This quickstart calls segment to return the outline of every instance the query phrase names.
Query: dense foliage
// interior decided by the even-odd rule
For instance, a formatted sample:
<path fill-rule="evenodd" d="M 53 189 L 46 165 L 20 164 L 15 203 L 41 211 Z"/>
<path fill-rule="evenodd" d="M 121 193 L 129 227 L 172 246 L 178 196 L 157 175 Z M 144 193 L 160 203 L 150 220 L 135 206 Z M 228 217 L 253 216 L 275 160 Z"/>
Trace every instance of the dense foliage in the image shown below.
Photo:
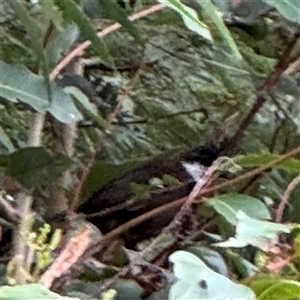
<path fill-rule="evenodd" d="M 3 299 L 157 299 L 298 299 L 300 294 L 300 34 L 300 3 L 296 0 L 279 1 L 267 0 L 63 0 L 1 0 L 0 152 L 0 294 Z M 192 177 L 185 171 L 193 169 Z"/>

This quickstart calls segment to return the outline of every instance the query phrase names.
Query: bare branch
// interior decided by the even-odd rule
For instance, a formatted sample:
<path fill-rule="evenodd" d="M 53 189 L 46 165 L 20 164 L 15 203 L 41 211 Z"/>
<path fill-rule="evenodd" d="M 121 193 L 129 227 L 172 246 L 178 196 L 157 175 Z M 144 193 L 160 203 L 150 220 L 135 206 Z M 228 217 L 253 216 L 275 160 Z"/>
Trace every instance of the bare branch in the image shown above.
<path fill-rule="evenodd" d="M 300 182 L 300 175 L 299 175 L 293 179 L 288 186 L 283 195 L 279 205 L 276 212 L 275 222 L 279 223 L 280 222 L 282 221 L 283 213 L 285 208 L 288 203 L 290 196 L 293 191 Z"/>

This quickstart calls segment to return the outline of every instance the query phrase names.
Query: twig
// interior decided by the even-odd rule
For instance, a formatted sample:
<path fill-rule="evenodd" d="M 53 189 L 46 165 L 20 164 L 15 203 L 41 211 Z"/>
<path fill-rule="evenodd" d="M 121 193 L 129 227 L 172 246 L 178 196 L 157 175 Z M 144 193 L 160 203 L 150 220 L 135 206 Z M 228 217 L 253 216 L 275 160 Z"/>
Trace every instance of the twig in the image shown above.
<path fill-rule="evenodd" d="M 172 202 L 161 206 L 154 209 L 144 214 L 121 225 L 108 233 L 102 237 L 100 241 L 93 245 L 89 247 L 85 253 L 81 256 L 71 268 L 75 268 L 77 270 L 88 259 L 103 249 L 106 243 L 116 238 L 130 229 L 147 220 L 153 217 L 175 208 L 179 207 L 187 201 L 188 197 L 183 197 Z M 248 172 L 241 176 L 237 178 L 213 187 L 201 190 L 196 200 L 198 204 L 206 199 L 201 196 L 222 189 L 238 182 L 256 175 L 263 171 L 264 171 L 285 160 L 300 153 L 300 146 L 274 160 L 264 166 Z M 125 272 L 129 270 L 125 268 Z M 69 268 L 69 273 L 71 270 Z"/>
<path fill-rule="evenodd" d="M 101 249 L 103 244 L 115 238 L 124 233 L 131 228 L 153 217 L 171 209 L 175 208 L 180 206 L 187 201 L 187 197 L 183 197 L 172 202 L 161 206 L 154 209 L 144 214 L 121 225 L 115 229 L 111 231 L 102 237 L 101 241 L 91 247 L 82 257 L 83 261 L 89 257 L 97 253 Z M 290 157 L 294 156 L 300 153 L 300 146 L 274 160 L 264 166 L 250 171 L 236 178 L 210 188 L 204 188 L 199 194 L 197 198 L 197 203 L 204 201 L 204 198 L 200 198 L 204 195 L 223 189 L 239 182 L 246 179 L 256 175 L 282 162 Z"/>
<path fill-rule="evenodd" d="M 63 68 L 67 66 L 71 61 L 73 59 L 76 57 L 81 55 L 85 49 L 89 47 L 92 43 L 90 41 L 86 41 L 82 43 L 81 43 L 66 56 L 53 70 L 50 75 L 50 80 L 54 80 L 56 78 Z M 156 4 L 158 5 L 154 5 L 131 16 L 129 18 L 130 21 L 134 21 L 145 17 L 158 11 L 163 9 L 165 6 L 161 4 Z M 103 37 L 121 28 L 121 26 L 118 22 L 106 28 L 102 31 L 98 33 L 98 37 Z"/>
<path fill-rule="evenodd" d="M 219 168 L 220 164 L 224 161 L 225 157 L 219 157 L 212 166 L 208 168 L 204 174 L 196 184 L 186 199 L 185 203 L 184 203 L 179 211 L 168 226 L 164 228 L 160 235 L 154 239 L 152 243 L 143 251 L 142 255 L 145 259 L 155 245 L 159 242 L 164 234 L 173 230 L 177 227 L 181 227 L 180 225 L 188 214 L 192 214 L 192 205 L 196 200 L 196 199 L 204 188 L 206 186 L 211 182 L 216 172 Z"/>
<path fill-rule="evenodd" d="M 284 193 L 281 200 L 276 212 L 275 222 L 279 223 L 282 221 L 283 213 L 285 208 L 288 203 L 290 196 L 293 191 L 300 182 L 300 175 L 298 175 L 291 181 Z"/>
<path fill-rule="evenodd" d="M 16 265 L 15 268 L 15 279 L 18 284 L 26 284 L 26 279 L 24 275 L 24 270 L 25 272 L 29 271 L 25 268 L 26 264 L 26 250 L 27 246 L 25 238 L 26 234 L 28 230 L 28 219 L 31 215 L 32 196 L 23 193 L 18 200 L 18 210 L 21 214 L 20 223 L 17 230 L 15 230 L 14 235 L 14 253 L 15 257 L 14 257 Z"/>
<path fill-rule="evenodd" d="M 298 147 L 285 154 L 280 156 L 269 163 L 261 167 L 257 168 L 229 181 L 222 183 L 214 187 L 206 189 L 204 192 L 205 194 L 217 191 L 233 185 L 240 182 L 241 181 L 250 178 L 263 172 L 276 165 L 277 165 L 287 159 L 300 153 L 300 147 Z"/>
<path fill-rule="evenodd" d="M 28 146 L 41 146 L 41 139 L 45 118 L 45 114 L 41 113 L 36 113 L 33 115 L 31 128 L 29 133 Z M 53 81 L 58 76 L 62 69 L 66 67 L 74 58 L 81 55 L 84 51 L 87 48 L 91 45 L 91 41 L 86 41 L 80 44 L 67 55 L 52 71 L 49 76 L 50 81 Z M 128 18 L 133 21 L 143 18 L 158 11 L 163 9 L 165 6 L 161 4 L 157 4 L 159 5 L 154 5 L 133 15 Z M 98 37 L 103 37 L 121 28 L 121 25 L 118 23 L 116 23 L 106 28 L 102 31 L 98 33 Z"/>
<path fill-rule="evenodd" d="M 46 288 L 50 288 L 55 280 L 63 275 L 79 258 L 84 252 L 87 248 L 89 244 L 92 240 L 92 234 L 93 234 L 91 226 L 86 226 L 77 232 L 75 232 L 73 236 L 69 239 L 64 247 L 60 252 L 58 256 L 48 269 L 44 272 L 40 278 L 39 283 L 43 284 Z"/>
<path fill-rule="evenodd" d="M 45 118 L 45 113 L 40 113 L 36 112 L 32 114 L 31 119 L 31 123 L 29 133 L 28 142 L 27 140 L 27 145 L 31 147 L 36 147 L 41 146 L 42 132 L 44 124 Z"/>
<path fill-rule="evenodd" d="M 228 141 L 228 146 L 229 150 L 234 150 L 239 143 L 243 136 L 245 131 L 251 123 L 255 115 L 262 107 L 267 100 L 270 93 L 272 89 L 278 82 L 282 74 L 288 69 L 289 65 L 298 59 L 300 55 L 300 52 L 297 56 L 290 58 L 292 52 L 293 52 L 294 48 L 300 37 L 300 29 L 294 35 L 294 36 L 290 42 L 287 46 L 281 57 L 278 61 L 274 69 L 271 73 L 265 80 L 261 87 L 258 91 L 256 99 L 254 104 L 248 114 L 242 122 L 237 131 Z"/>

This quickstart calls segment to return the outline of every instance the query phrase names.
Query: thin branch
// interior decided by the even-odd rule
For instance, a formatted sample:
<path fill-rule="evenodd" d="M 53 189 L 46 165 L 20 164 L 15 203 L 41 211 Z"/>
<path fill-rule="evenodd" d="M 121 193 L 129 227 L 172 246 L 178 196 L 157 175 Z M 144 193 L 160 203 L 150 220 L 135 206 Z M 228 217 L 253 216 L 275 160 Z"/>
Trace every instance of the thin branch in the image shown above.
<path fill-rule="evenodd" d="M 36 112 L 32 114 L 31 119 L 31 123 L 29 133 L 28 142 L 27 140 L 27 145 L 31 147 L 37 147 L 41 145 L 42 133 L 43 128 L 45 119 L 45 113 L 40 113 Z"/>
<path fill-rule="evenodd" d="M 280 223 L 282 220 L 284 210 L 287 205 L 291 194 L 296 187 L 300 182 L 300 175 L 299 175 L 293 179 L 288 186 L 283 195 L 279 205 L 276 212 L 275 222 Z"/>
<path fill-rule="evenodd" d="M 174 208 L 179 207 L 186 202 L 187 198 L 188 197 L 184 197 L 177 200 L 154 209 L 140 216 L 125 223 L 113 230 L 108 233 L 102 237 L 101 241 L 91 247 L 82 257 L 82 261 L 92 256 L 98 252 L 103 246 L 107 242 L 115 238 L 129 230 L 131 228 L 151 218 L 164 212 Z M 200 198 L 207 194 L 223 189 L 239 182 L 248 178 L 250 178 L 282 162 L 287 159 L 300 153 L 300 146 L 274 160 L 264 166 L 250 171 L 236 178 L 210 188 L 204 188 L 199 194 L 197 198 L 197 203 L 203 202 L 205 198 Z"/>
<path fill-rule="evenodd" d="M 289 67 L 291 63 L 292 63 L 298 59 L 300 55 L 300 53 L 294 57 L 290 57 L 300 37 L 300 29 L 294 34 L 294 36 L 286 48 L 274 69 L 271 73 L 265 80 L 261 87 L 258 91 L 256 99 L 254 104 L 248 114 L 242 122 L 237 131 L 228 141 L 228 146 L 229 150 L 234 150 L 239 143 L 243 136 L 245 131 L 251 123 L 255 115 L 262 107 L 267 100 L 274 86 L 279 82 L 280 78 L 286 71 Z"/>
<path fill-rule="evenodd" d="M 116 228 L 103 236 L 100 241 L 89 247 L 87 250 L 76 262 L 69 270 L 69 273 L 74 268 L 76 270 L 82 266 L 85 261 L 103 249 L 107 243 L 115 239 L 122 234 L 141 223 L 156 216 L 172 209 L 181 207 L 187 201 L 188 197 L 183 197 L 172 202 L 161 206 L 156 208 L 125 223 Z M 201 190 L 197 198 L 197 204 L 206 200 L 202 196 L 218 190 L 223 189 L 237 183 L 242 180 L 249 178 L 258 174 L 282 162 L 290 157 L 294 156 L 300 153 L 300 146 L 274 160 L 264 166 L 248 172 L 241 176 L 237 178 L 213 187 Z"/>
<path fill-rule="evenodd" d="M 15 279 L 18 284 L 26 284 L 26 279 L 24 275 L 24 271 L 26 272 L 30 271 L 26 267 L 26 255 L 27 245 L 25 237 L 28 230 L 28 219 L 31 215 L 31 211 L 32 197 L 23 192 L 18 200 L 18 211 L 20 212 L 21 216 L 19 225 L 17 229 L 14 233 L 14 257 L 16 265 L 15 266 Z"/>
<path fill-rule="evenodd" d="M 41 144 L 42 131 L 43 129 L 45 118 L 45 113 L 34 113 L 32 117 L 32 121 L 30 131 L 29 130 L 28 146 L 40 146 Z M 68 65 L 75 57 L 82 55 L 85 49 L 91 45 L 91 41 L 86 41 L 80 44 L 65 57 L 53 70 L 48 77 L 52 82 L 58 76 L 62 69 Z M 149 8 L 135 14 L 128 18 L 133 21 L 143 18 L 158 11 L 163 9 L 165 6 L 161 4 L 157 4 L 159 5 L 154 5 Z M 106 28 L 102 31 L 98 33 L 98 37 L 103 37 L 121 28 L 121 25 L 118 23 L 116 23 Z"/>
<path fill-rule="evenodd" d="M 186 199 L 186 200 L 169 225 L 163 229 L 159 236 L 153 240 L 153 242 L 143 251 L 142 256 L 147 259 L 147 257 L 152 250 L 159 242 L 163 237 L 164 233 L 170 232 L 181 225 L 187 215 L 193 213 L 192 209 L 192 205 L 205 186 L 209 185 L 213 178 L 219 168 L 220 164 L 224 161 L 224 157 L 221 157 L 216 160 L 212 166 L 208 168 L 204 174 L 196 184 Z"/>
<path fill-rule="evenodd" d="M 86 41 L 82 43 L 81 43 L 66 56 L 53 70 L 50 75 L 50 80 L 54 80 L 56 78 L 63 68 L 67 66 L 71 61 L 73 59 L 78 56 L 82 55 L 82 54 L 86 48 L 87 48 L 91 45 L 91 41 Z M 156 12 L 165 8 L 165 6 L 161 4 L 156 4 L 158 5 L 154 5 L 131 16 L 129 18 L 130 21 L 134 21 L 145 17 Z M 98 33 L 98 37 L 104 37 L 109 34 L 121 28 L 122 26 L 118 23 L 116 23 L 106 28 L 102 31 Z"/>

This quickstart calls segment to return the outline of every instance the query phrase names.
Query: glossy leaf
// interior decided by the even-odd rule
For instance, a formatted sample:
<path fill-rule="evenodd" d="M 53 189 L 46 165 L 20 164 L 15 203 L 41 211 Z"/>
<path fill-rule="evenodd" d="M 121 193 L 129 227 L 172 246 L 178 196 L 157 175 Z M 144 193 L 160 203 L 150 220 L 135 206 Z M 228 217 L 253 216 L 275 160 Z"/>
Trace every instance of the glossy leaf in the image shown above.
<path fill-rule="evenodd" d="M 105 43 L 101 37 L 98 37 L 89 19 L 84 13 L 80 6 L 77 5 L 74 1 L 70 0 L 65 0 L 63 1 L 56 1 L 57 5 L 61 8 L 69 19 L 76 23 L 79 28 L 84 35 L 90 40 L 100 58 L 102 59 L 110 65 L 114 67 L 114 62 Z"/>
<path fill-rule="evenodd" d="M 264 203 L 257 199 L 253 197 L 247 195 L 239 194 L 227 194 L 225 195 L 219 195 L 207 201 L 207 205 L 211 206 L 229 222 L 234 225 L 238 224 L 237 212 L 240 210 L 247 214 L 249 217 L 257 219 L 270 219 L 271 217 L 269 212 Z"/>
<path fill-rule="evenodd" d="M 288 225 L 273 223 L 272 222 L 256 220 L 251 218 L 241 211 L 239 211 L 236 216 L 238 218 L 238 222 L 236 228 L 236 233 L 234 238 L 230 238 L 223 242 L 215 244 L 216 246 L 225 247 L 244 247 L 250 245 L 257 247 L 267 252 L 272 244 L 277 243 L 278 234 L 282 232 L 289 233 L 293 229 L 293 225 Z"/>
<path fill-rule="evenodd" d="M 55 4 L 54 0 L 42 0 L 39 2 L 44 12 L 48 15 L 50 20 L 54 23 L 56 28 L 60 31 L 62 31 L 64 28 L 65 22 L 63 18 L 63 16 L 61 12 Z"/>
<path fill-rule="evenodd" d="M 79 31 L 76 25 L 74 24 L 68 24 L 66 27 L 59 31 L 60 30 L 54 31 L 53 35 L 46 45 L 45 50 L 46 55 L 51 67 L 54 67 L 61 58 L 66 53 L 79 37 Z"/>
<path fill-rule="evenodd" d="M 105 121 L 101 116 L 95 105 L 90 102 L 86 95 L 82 93 L 79 89 L 73 86 L 69 86 L 64 88 L 64 91 L 70 95 L 72 95 L 80 104 L 84 109 L 91 117 L 91 118 L 95 120 L 99 126 L 104 127 L 105 127 L 106 122 Z"/>
<path fill-rule="evenodd" d="M 52 156 L 42 148 L 38 147 L 30 147 L 21 149 L 16 152 L 12 153 L 8 158 L 7 171 L 10 175 L 16 179 L 28 189 L 40 187 L 47 186 L 60 177 L 64 171 L 68 169 L 71 163 L 70 159 L 65 156 L 61 154 L 55 155 L 57 156 Z"/>
<path fill-rule="evenodd" d="M 262 0 L 265 2 L 272 6 L 273 6 L 287 19 L 293 22 L 295 22 L 300 23 L 300 2 L 297 0 L 280 0 L 282 1 L 274 0 Z"/>
<path fill-rule="evenodd" d="M 117 22 L 126 30 L 138 41 L 140 41 L 140 37 L 136 27 L 133 24 L 128 18 L 128 17 L 124 10 L 117 4 L 115 0 L 109 0 L 111 1 L 103 0 L 98 0 L 100 6 L 104 11 L 105 12 L 104 16 Z"/>
<path fill-rule="evenodd" d="M 242 156 L 238 156 L 234 158 L 235 162 L 239 165 L 245 168 L 260 167 L 265 165 L 280 157 L 279 155 L 267 153 L 262 153 L 264 154 L 258 154 L 251 155 L 253 154 Z M 299 174 L 300 172 L 300 160 L 293 158 L 289 158 L 272 167 L 284 170 L 290 173 L 294 173 Z"/>
<path fill-rule="evenodd" d="M 157 0 L 161 3 L 165 5 L 174 10 L 180 14 L 187 28 L 195 32 L 201 36 L 209 40 L 213 40 L 209 30 L 207 26 L 199 20 L 196 12 L 191 8 L 183 4 L 182 3 L 181 1 L 177 0 Z"/>
<path fill-rule="evenodd" d="M 27 33 L 30 38 L 31 46 L 32 49 L 36 55 L 43 69 L 43 74 L 48 88 L 50 84 L 48 76 L 49 70 L 48 62 L 44 53 L 44 49 L 43 48 L 41 31 L 39 27 L 34 20 L 29 14 L 22 3 L 23 2 L 17 1 L 8 1 L 9 4 L 13 10 L 16 15 L 18 19 L 22 24 L 24 26 Z"/>
<path fill-rule="evenodd" d="M 218 34 L 222 37 L 223 41 L 228 47 L 233 55 L 241 61 L 242 57 L 236 44 L 229 30 L 228 30 L 219 14 L 218 14 L 216 9 L 210 0 L 206 0 L 204 1 L 199 1 L 199 4 L 203 10 L 203 12 L 208 19 L 212 22 L 218 31 Z"/>
<path fill-rule="evenodd" d="M 29 105 L 38 112 L 50 112 L 55 118 L 64 123 L 69 123 L 80 120 L 82 118 L 80 112 L 76 109 L 70 96 L 69 96 L 59 87 L 53 84 L 51 85 L 52 95 L 51 93 L 52 100 L 50 104 L 48 100 L 48 94 L 43 77 L 37 75 L 31 72 L 27 69 L 23 67 L 10 65 L 0 61 L 0 68 L 5 76 L 0 76 L 0 90 L 1 96 L 7 100 L 14 102 L 20 101 Z"/>
<path fill-rule="evenodd" d="M 284 300 L 299 299 L 300 291 L 300 283 L 292 280 L 289 280 L 272 275 L 262 275 L 255 277 L 250 281 L 248 285 L 253 289 L 257 296 L 257 300 L 266 300 L 277 299 Z"/>
<path fill-rule="evenodd" d="M 175 283 L 171 287 L 169 294 L 169 299 L 213 299 L 236 298 L 251 300 L 256 298 L 253 291 L 249 288 L 240 284 L 235 283 L 226 277 L 215 272 L 209 268 L 195 255 L 184 251 L 177 251 L 171 255 L 169 259 L 173 266 L 174 274 L 177 279 Z"/>

